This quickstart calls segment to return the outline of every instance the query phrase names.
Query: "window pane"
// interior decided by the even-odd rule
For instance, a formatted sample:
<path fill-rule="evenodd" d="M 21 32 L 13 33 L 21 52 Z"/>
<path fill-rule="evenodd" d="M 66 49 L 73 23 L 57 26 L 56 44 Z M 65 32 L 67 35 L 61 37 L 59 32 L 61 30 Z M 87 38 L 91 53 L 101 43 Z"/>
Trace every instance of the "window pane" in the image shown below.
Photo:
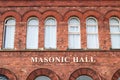
<path fill-rule="evenodd" d="M 49 77 L 45 76 L 39 76 L 34 80 L 51 80 Z"/>
<path fill-rule="evenodd" d="M 96 26 L 87 26 L 87 33 L 97 33 L 98 31 Z"/>
<path fill-rule="evenodd" d="M 68 47 L 71 49 L 80 49 L 81 48 L 81 44 L 80 41 L 81 43 L 80 38 L 80 23 L 78 19 L 74 17 L 72 19 L 71 17 L 69 21 L 68 24 L 69 22 L 68 26 L 69 30 L 68 28 L 69 32 L 69 37 L 68 35 L 69 39 L 68 37 L 69 40 L 68 43 Z"/>
<path fill-rule="evenodd" d="M 83 76 L 79 76 L 76 80 L 93 80 L 91 77 L 84 75 Z"/>
<path fill-rule="evenodd" d="M 31 19 L 30 19 L 28 23 L 28 25 L 39 25 L 39 23 L 37 19 L 35 18 Z"/>
<path fill-rule="evenodd" d="M 112 48 L 120 48 L 120 35 L 119 34 L 117 35 L 113 35 L 115 34 L 111 35 L 112 44 Z"/>
<path fill-rule="evenodd" d="M 56 23 L 55 20 L 50 18 L 51 19 L 49 19 L 45 22 L 50 22 L 48 26 L 48 23 L 44 24 L 46 25 L 45 28 L 45 48 L 50 49 L 50 48 L 53 49 L 51 48 L 55 49 L 56 47 L 56 27 L 57 27 L 55 23 Z M 54 21 L 53 22 L 53 20 L 54 20 Z M 53 24 L 54 24 L 54 25 L 53 26 Z"/>
<path fill-rule="evenodd" d="M 79 22 L 77 18 L 71 18 L 69 22 L 69 25 L 79 25 Z"/>
<path fill-rule="evenodd" d="M 27 49 L 37 49 L 38 47 L 38 28 L 39 30 L 38 25 L 39 24 L 37 19 L 31 19 L 29 22 L 28 26 L 27 27 Z"/>
<path fill-rule="evenodd" d="M 14 48 L 14 43 L 15 29 L 15 20 L 13 19 L 8 19 L 6 22 L 5 27 L 4 40 L 4 48 L 9 48 L 10 49 Z M 11 23 L 10 24 L 10 22 L 11 22 Z"/>
<path fill-rule="evenodd" d="M 87 25 L 96 25 L 96 20 L 92 18 L 88 18 L 90 19 L 87 19 Z"/>
<path fill-rule="evenodd" d="M 89 35 L 91 34 L 87 35 L 87 48 L 99 48 L 98 40 L 97 36 L 98 38 L 98 35 L 91 35 L 93 34 Z"/>
<path fill-rule="evenodd" d="M 113 25 L 118 25 L 119 23 L 119 21 L 115 18 L 111 18 L 110 20 L 110 24 Z"/>
<path fill-rule="evenodd" d="M 8 25 L 15 25 L 15 20 L 13 19 L 8 19 L 5 24 Z"/>
<path fill-rule="evenodd" d="M 79 32 L 79 27 L 77 26 L 70 26 L 69 32 Z"/>
<path fill-rule="evenodd" d="M 80 35 L 78 34 L 79 35 L 72 34 L 70 35 L 69 36 L 69 48 L 72 49 L 80 49 Z"/>
<path fill-rule="evenodd" d="M 6 76 L 2 75 L 0 75 L 0 80 L 8 80 L 8 78 Z"/>
<path fill-rule="evenodd" d="M 56 25 L 56 22 L 54 18 L 48 18 L 45 23 L 45 25 Z"/>
<path fill-rule="evenodd" d="M 115 33 L 120 32 L 120 28 L 119 25 L 115 25 L 117 26 L 111 26 L 110 29 L 111 33 Z"/>

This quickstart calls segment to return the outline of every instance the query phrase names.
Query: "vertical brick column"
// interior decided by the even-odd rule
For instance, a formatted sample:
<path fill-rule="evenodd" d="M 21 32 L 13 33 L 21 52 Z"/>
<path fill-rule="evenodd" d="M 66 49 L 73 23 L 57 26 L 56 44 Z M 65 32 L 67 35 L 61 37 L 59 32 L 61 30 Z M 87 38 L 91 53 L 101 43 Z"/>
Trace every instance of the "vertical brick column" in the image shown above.
<path fill-rule="evenodd" d="M 86 51 L 87 47 L 87 40 L 86 27 L 86 18 L 84 16 L 82 20 L 81 18 L 81 45 L 82 49 L 85 49 Z"/>
<path fill-rule="evenodd" d="M 98 21 L 98 36 L 99 42 L 99 46 L 101 50 L 106 49 L 106 45 L 105 47 L 106 42 L 105 37 L 106 39 L 106 35 L 105 31 L 106 33 L 105 25 L 103 23 L 103 17 L 101 15 L 100 18 L 96 21 Z"/>
<path fill-rule="evenodd" d="M 2 26 L 4 26 L 4 22 L 0 21 L 0 49 L 2 49 L 3 45 L 3 37 L 4 35 L 3 36 L 4 31 L 4 27 Z"/>
<path fill-rule="evenodd" d="M 103 46 L 103 50 L 110 50 L 111 46 L 111 40 L 110 35 L 111 37 L 110 32 L 109 19 L 105 19 L 103 23 L 105 25 L 101 28 L 103 28 L 103 33 L 102 33 L 104 38 L 102 48 Z"/>
<path fill-rule="evenodd" d="M 15 37 L 15 46 L 16 50 L 21 50 L 25 49 L 26 45 L 26 22 L 17 22 L 16 26 L 15 30 L 16 28 Z"/>
<path fill-rule="evenodd" d="M 67 50 L 68 46 L 68 26 L 67 22 L 60 21 L 62 22 L 59 22 L 57 29 L 57 40 L 58 38 L 57 42 L 58 48 L 60 50 Z"/>
<path fill-rule="evenodd" d="M 45 31 L 44 20 L 42 19 L 40 19 L 39 24 L 39 49 L 42 50 L 44 49 L 44 43 Z"/>

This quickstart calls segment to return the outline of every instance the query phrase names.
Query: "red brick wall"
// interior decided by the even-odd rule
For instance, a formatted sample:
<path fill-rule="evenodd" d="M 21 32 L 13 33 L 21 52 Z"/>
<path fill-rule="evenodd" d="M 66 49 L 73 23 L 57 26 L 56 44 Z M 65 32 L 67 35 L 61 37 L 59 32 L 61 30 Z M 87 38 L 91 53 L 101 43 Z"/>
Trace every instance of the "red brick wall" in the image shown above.
<path fill-rule="evenodd" d="M 120 60 L 119 58 L 120 56 L 119 51 L 9 51 L 11 52 L 7 51 L 9 52 L 1 52 L 0 57 L 1 55 L 0 62 L 0 67 L 6 69 L 10 70 L 16 77 L 17 79 L 9 79 L 11 80 L 31 80 L 39 75 L 45 74 L 43 75 L 47 75 L 46 76 L 54 77 L 58 76 L 59 79 L 56 80 L 74 80 L 80 75 L 85 74 L 90 76 L 95 80 L 112 80 L 113 75 L 119 69 L 120 63 L 119 65 Z M 81 57 L 88 56 L 93 56 L 96 61 L 96 62 L 91 63 L 89 62 L 83 62 L 75 63 L 77 62 L 61 63 L 41 63 L 43 62 L 35 63 L 31 62 L 31 57 L 57 57 L 55 56 L 64 57 L 69 57 L 76 56 Z M 52 74 L 50 76 L 49 71 L 47 73 L 47 70 L 42 72 L 40 71 L 44 69 L 48 69 L 51 70 L 50 73 L 52 72 Z M 118 75 L 114 77 L 117 78 L 119 77 L 119 72 L 118 74 L 116 73 Z M 10 74 L 8 75 L 4 74 L 7 76 L 12 75 Z M 33 72 L 37 70 L 38 70 L 36 74 L 36 72 Z M 30 79 L 29 78 L 32 76 L 32 78 Z M 113 80 L 117 80 L 118 79 L 113 79 Z M 11 76 L 9 77 L 11 78 Z M 53 76 L 52 75 L 53 73 Z"/>
<path fill-rule="evenodd" d="M 109 29 L 109 18 L 113 16 L 120 18 L 120 1 L 116 0 L 97 0 L 74 0 L 68 1 L 70 0 L 64 0 L 60 1 L 56 0 L 52 1 L 48 0 L 44 1 L 45 0 L 39 1 L 9 1 L 5 0 L 7 1 L 0 1 L 0 28 L 1 26 L 0 33 L 0 46 L 1 50 L 0 55 L 0 73 L 5 75 L 11 80 L 33 80 L 36 76 L 41 75 L 45 75 L 50 77 L 51 79 L 56 80 L 74 80 L 80 75 L 81 75 L 85 74 L 90 76 L 95 80 L 117 80 L 118 77 L 120 77 L 119 71 L 120 63 L 119 65 L 120 59 L 120 50 L 111 50 L 110 30 Z M 94 56 L 97 62 L 93 63 L 49 63 L 45 64 L 33 63 L 31 61 L 31 57 L 38 56 L 36 57 L 53 56 L 87 56 Z M 45 19 L 50 16 L 52 16 L 56 18 L 57 22 L 57 50 L 52 51 L 50 50 L 43 50 L 42 52 L 41 48 L 44 48 L 44 23 Z M 69 51 L 68 50 L 68 19 L 73 16 L 79 17 L 81 24 L 80 23 L 81 29 L 81 43 L 82 49 L 77 51 L 73 50 Z M 88 17 L 91 16 L 95 17 L 98 21 L 99 35 L 100 49 L 98 50 L 88 50 L 86 46 L 86 18 Z M 39 49 L 35 51 L 36 50 L 26 50 L 26 32 L 27 22 L 28 18 L 34 16 L 38 18 L 39 20 Z M 13 50 L 3 50 L 2 47 L 4 31 L 4 22 L 6 18 L 11 16 L 15 18 L 17 22 L 16 26 L 15 41 L 15 49 Z"/>

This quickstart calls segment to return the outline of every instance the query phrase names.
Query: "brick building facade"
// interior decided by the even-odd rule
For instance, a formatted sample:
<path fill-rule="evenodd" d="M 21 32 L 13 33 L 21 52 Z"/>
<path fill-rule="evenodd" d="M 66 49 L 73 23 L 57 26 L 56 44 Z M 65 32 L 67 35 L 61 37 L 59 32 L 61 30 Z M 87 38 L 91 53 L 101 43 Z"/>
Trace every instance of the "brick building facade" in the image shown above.
<path fill-rule="evenodd" d="M 46 80 L 83 80 L 78 77 L 83 75 L 88 78 L 85 79 L 88 80 L 119 80 L 120 78 L 120 47 L 114 48 L 114 45 L 112 48 L 112 43 L 110 25 L 110 19 L 116 18 L 119 24 L 120 18 L 120 1 L 118 0 L 20 0 L 22 1 L 16 0 L 1 0 L 0 3 L 0 50 L 0 79 L 3 80 L 41 80 L 41 78 L 37 79 L 40 76 L 47 76 Z M 28 22 L 31 17 L 34 17 L 38 19 L 38 48 L 36 49 L 28 49 L 26 48 L 27 38 L 27 28 Z M 48 17 L 51 18 L 51 17 L 55 19 L 57 28 L 56 31 L 56 48 L 54 49 L 48 48 L 47 50 L 45 47 L 45 22 Z M 68 38 L 69 33 L 68 26 L 70 18 L 76 18 L 80 21 L 79 25 L 80 33 L 79 32 L 80 40 L 80 48 L 78 49 L 71 49 L 67 46 L 69 46 L 69 36 Z M 92 48 L 89 49 L 87 45 L 87 26 L 86 22 L 88 17 L 92 18 L 94 17 L 97 23 L 97 27 L 98 32 L 96 33 L 98 36 L 98 48 Z M 13 41 L 14 39 L 14 44 L 12 49 L 8 47 L 7 49 L 5 46 L 5 40 L 9 38 L 5 37 L 7 33 L 6 32 L 7 28 L 5 28 L 7 24 L 7 20 L 13 18 L 14 18 L 15 22 L 15 32 Z M 69 57 L 70 60 L 74 57 L 78 57 L 80 58 L 80 62 L 70 61 L 70 62 L 64 61 L 59 62 L 51 61 L 53 60 L 46 62 L 48 61 L 43 62 L 39 60 L 37 61 L 36 61 L 32 59 L 37 57 L 38 58 L 42 58 L 47 57 L 49 58 L 58 57 L 62 58 Z M 118 34 L 120 37 L 120 25 L 118 24 L 119 30 L 118 32 L 113 34 Z M 117 37 L 116 42 L 117 43 L 119 43 L 119 41 Z M 7 79 L 2 79 L 3 77 Z M 116 25 L 116 21 L 115 24 L 113 25 Z"/>

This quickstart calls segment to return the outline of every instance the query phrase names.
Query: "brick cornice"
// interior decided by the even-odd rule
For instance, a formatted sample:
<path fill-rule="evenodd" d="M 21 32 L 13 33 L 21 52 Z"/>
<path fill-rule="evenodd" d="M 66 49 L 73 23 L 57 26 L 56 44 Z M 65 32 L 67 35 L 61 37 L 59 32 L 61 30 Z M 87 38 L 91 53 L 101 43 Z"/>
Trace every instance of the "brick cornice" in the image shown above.
<path fill-rule="evenodd" d="M 65 6 L 70 7 L 102 7 L 100 6 L 105 7 L 120 7 L 120 1 L 118 0 L 70 0 L 72 1 L 66 0 L 0 0 L 0 7 L 34 7 L 32 6 L 39 7 L 43 6 L 46 7 L 52 7 L 50 6 L 55 7 L 67 7 Z M 35 2 L 34 3 L 34 4 L 31 3 Z M 116 4 L 113 4 L 114 3 Z"/>

